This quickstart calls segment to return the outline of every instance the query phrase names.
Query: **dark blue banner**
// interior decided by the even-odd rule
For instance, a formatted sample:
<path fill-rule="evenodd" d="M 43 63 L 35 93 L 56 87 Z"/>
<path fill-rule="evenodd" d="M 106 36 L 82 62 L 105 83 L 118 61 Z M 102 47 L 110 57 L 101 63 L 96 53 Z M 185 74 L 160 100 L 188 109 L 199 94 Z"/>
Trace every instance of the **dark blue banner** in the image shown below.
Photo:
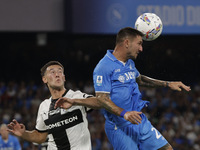
<path fill-rule="evenodd" d="M 161 19 L 163 23 L 163 34 L 200 34 L 200 0 L 85 0 L 87 1 L 79 0 L 72 0 L 72 19 L 73 33 L 99 34 L 113 34 L 117 33 L 119 29 L 127 26 L 134 27 L 135 22 L 138 16 L 145 12 L 151 12 L 157 14 Z"/>

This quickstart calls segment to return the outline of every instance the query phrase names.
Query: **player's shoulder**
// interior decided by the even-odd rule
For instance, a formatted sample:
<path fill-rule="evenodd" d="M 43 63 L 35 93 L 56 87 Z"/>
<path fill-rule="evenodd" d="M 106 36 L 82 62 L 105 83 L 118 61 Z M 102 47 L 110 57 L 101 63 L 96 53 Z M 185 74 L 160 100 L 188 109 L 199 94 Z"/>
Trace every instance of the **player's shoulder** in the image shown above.
<path fill-rule="evenodd" d="M 50 105 L 51 101 L 51 98 L 47 98 L 49 99 L 46 99 L 41 102 L 39 107 L 44 107 L 45 105 L 45 107 L 49 105 Z"/>
<path fill-rule="evenodd" d="M 72 98 L 72 99 L 75 98 L 85 98 L 93 96 L 82 92 L 79 90 L 74 91 L 70 89 L 65 96 L 65 97 Z"/>
<path fill-rule="evenodd" d="M 94 72 L 100 72 L 98 71 L 103 72 L 106 71 L 104 72 L 112 71 L 112 70 L 115 66 L 114 62 L 109 59 L 104 59 L 100 60 L 100 61 L 96 66 L 94 70 Z"/>

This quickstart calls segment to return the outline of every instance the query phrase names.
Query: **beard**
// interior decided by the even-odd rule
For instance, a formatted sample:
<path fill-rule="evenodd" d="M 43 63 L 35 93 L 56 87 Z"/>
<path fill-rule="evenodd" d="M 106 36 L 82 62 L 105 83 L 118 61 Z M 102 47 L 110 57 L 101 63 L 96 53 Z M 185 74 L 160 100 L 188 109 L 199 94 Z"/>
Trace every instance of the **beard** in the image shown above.
<path fill-rule="evenodd" d="M 136 56 L 131 55 L 131 53 L 129 52 L 127 52 L 127 61 L 129 59 L 136 60 Z"/>

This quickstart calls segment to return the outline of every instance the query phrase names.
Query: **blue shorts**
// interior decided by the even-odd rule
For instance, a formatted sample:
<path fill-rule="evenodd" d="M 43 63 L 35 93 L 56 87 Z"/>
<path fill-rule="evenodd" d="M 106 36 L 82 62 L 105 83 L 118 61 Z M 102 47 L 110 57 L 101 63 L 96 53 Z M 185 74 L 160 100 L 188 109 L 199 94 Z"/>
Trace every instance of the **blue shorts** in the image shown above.
<path fill-rule="evenodd" d="M 167 141 L 156 128 L 154 128 L 150 122 L 146 117 L 144 114 L 141 115 L 142 119 L 142 123 L 138 125 L 130 124 L 120 127 L 115 127 L 115 125 L 111 124 L 108 122 L 106 122 L 105 127 L 105 131 L 108 138 L 110 142 L 113 146 L 114 150 L 148 150 L 156 150 L 162 147 L 168 143 Z"/>

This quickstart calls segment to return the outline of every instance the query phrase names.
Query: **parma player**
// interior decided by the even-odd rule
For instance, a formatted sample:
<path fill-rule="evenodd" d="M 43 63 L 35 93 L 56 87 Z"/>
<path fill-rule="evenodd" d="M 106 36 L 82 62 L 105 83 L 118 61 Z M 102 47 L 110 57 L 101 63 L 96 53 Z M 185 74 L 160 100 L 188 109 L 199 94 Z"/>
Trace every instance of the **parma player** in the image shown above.
<path fill-rule="evenodd" d="M 74 98 L 79 98 L 84 99 L 91 96 L 86 94 L 79 91 L 67 90 L 64 85 L 65 81 L 64 68 L 59 62 L 55 61 L 50 61 L 41 68 L 42 81 L 46 84 L 51 94 L 50 98 L 45 100 L 40 104 L 38 112 L 35 130 L 31 131 L 27 131 L 24 125 L 18 123 L 15 119 L 7 126 L 11 129 L 8 130 L 17 136 L 22 138 L 28 141 L 41 144 L 46 141 L 48 135 L 48 150 L 79 150 L 77 149 L 86 150 L 91 150 L 91 143 L 90 134 L 88 128 L 88 122 L 86 118 L 86 113 L 90 109 L 82 106 L 74 106 L 69 109 L 64 109 L 60 108 L 54 109 L 55 102 L 61 97 Z"/>

